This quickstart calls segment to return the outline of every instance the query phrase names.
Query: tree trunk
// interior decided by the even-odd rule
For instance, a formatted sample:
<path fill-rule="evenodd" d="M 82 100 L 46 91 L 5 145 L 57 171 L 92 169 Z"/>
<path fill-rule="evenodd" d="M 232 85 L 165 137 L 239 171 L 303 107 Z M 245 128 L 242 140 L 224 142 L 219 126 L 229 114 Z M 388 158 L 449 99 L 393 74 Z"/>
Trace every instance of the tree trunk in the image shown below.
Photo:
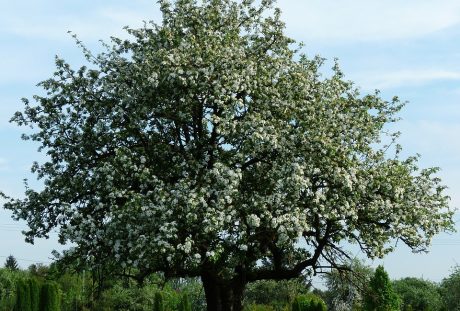
<path fill-rule="evenodd" d="M 242 302 L 244 290 L 246 283 L 241 280 L 241 278 L 237 278 L 230 280 L 223 280 L 209 274 L 205 274 L 201 276 L 205 292 L 207 307 L 207 311 L 241 311 L 243 308 Z"/>

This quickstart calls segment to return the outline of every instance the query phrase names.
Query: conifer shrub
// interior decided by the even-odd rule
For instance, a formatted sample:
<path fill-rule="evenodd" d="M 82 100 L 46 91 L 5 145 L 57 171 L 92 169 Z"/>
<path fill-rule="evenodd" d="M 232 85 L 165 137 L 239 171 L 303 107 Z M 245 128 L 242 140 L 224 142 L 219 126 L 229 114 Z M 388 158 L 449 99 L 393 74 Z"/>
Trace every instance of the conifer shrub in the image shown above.
<path fill-rule="evenodd" d="M 163 297 L 161 293 L 156 291 L 154 301 L 154 306 L 153 310 L 156 311 L 164 311 Z"/>
<path fill-rule="evenodd" d="M 39 311 L 40 309 L 40 286 L 38 282 L 35 278 L 31 278 L 27 281 L 30 292 L 31 311 Z"/>
<path fill-rule="evenodd" d="M 60 301 L 59 292 L 57 286 L 54 282 L 46 282 L 42 287 L 40 293 L 40 306 L 39 310 L 42 311 L 60 311 Z"/>
<path fill-rule="evenodd" d="M 190 311 L 192 310 L 189 298 L 187 293 L 184 293 L 181 298 L 179 306 L 179 311 Z"/>
<path fill-rule="evenodd" d="M 19 279 L 16 284 L 16 301 L 14 309 L 16 311 L 32 311 L 31 306 L 31 296 L 29 284 L 24 280 L 23 279 Z"/>

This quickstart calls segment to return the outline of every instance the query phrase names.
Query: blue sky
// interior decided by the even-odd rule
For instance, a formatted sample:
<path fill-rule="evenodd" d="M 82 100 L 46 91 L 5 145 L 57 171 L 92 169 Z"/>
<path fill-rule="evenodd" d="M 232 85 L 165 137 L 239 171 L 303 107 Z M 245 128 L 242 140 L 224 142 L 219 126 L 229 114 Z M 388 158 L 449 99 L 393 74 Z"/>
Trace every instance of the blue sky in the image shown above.
<path fill-rule="evenodd" d="M 421 153 L 421 166 L 441 166 L 440 176 L 449 187 L 448 193 L 452 197 L 451 206 L 460 207 L 460 74 L 460 2 L 451 0 L 379 0 L 356 0 L 350 1 L 322 0 L 280 0 L 277 5 L 282 9 L 288 35 L 305 43 L 304 53 L 311 56 L 318 54 L 328 59 L 327 65 L 331 66 L 333 57 L 337 57 L 347 78 L 353 81 L 364 93 L 379 88 L 384 98 L 390 99 L 394 94 L 409 102 L 401 114 L 402 120 L 395 128 L 403 133 L 400 142 L 407 154 Z M 67 31 L 71 30 L 91 48 L 98 49 L 98 39 L 107 40 L 111 35 L 125 36 L 122 26 L 140 26 L 143 20 L 161 20 L 156 1 L 146 0 L 115 1 L 25 0 L 12 1 L 0 0 L 0 137 L 2 144 L 0 151 L 0 190 L 14 196 L 21 196 L 24 190 L 22 182 L 24 178 L 34 179 L 29 172 L 32 161 L 44 158 L 37 151 L 37 145 L 20 140 L 21 129 L 7 122 L 14 112 L 21 109 L 20 97 L 29 97 L 40 92 L 35 86 L 38 82 L 51 76 L 54 68 L 54 55 L 58 55 L 76 65 L 84 64 L 81 54 Z M 415 276 L 440 281 L 460 259 L 460 234 L 443 234 L 435 238 L 429 254 L 411 254 L 407 248 L 400 245 L 394 253 L 372 264 L 384 263 L 392 278 Z M 52 248 L 61 249 L 54 238 L 39 241 L 33 246 L 24 243 L 20 231 L 25 224 L 12 221 L 9 212 L 0 210 L 0 264 L 9 253 L 15 255 L 23 268 L 34 262 L 50 262 Z M 460 221 L 460 214 L 454 218 Z"/>

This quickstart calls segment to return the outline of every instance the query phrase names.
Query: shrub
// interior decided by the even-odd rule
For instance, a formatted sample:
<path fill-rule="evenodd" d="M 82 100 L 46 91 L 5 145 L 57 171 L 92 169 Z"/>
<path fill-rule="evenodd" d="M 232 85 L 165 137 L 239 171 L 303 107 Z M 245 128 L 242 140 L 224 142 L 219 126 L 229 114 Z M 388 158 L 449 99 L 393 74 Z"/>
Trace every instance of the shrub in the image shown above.
<path fill-rule="evenodd" d="M 21 271 L 13 271 L 4 268 L 0 268 L 0 306 L 2 311 L 7 310 L 9 311 L 14 310 L 15 302 L 16 304 L 16 299 L 17 281 L 21 274 Z"/>
<path fill-rule="evenodd" d="M 60 311 L 60 302 L 58 289 L 56 284 L 51 282 L 47 282 L 42 286 L 40 294 L 40 311 Z"/>
<path fill-rule="evenodd" d="M 276 310 L 272 307 L 274 306 L 259 304 L 250 304 L 243 310 L 248 311 L 272 311 Z"/>
<path fill-rule="evenodd" d="M 184 295 L 183 293 L 179 306 L 179 311 L 192 311 L 190 301 L 187 293 L 185 293 Z"/>
<path fill-rule="evenodd" d="M 288 304 L 298 295 L 307 293 L 309 285 L 305 283 L 303 279 L 296 279 L 292 280 L 286 280 L 280 281 L 268 280 L 258 281 L 248 284 L 248 285 L 244 293 L 244 303 L 248 305 L 271 305 L 277 310 Z"/>
<path fill-rule="evenodd" d="M 40 286 L 38 282 L 35 278 L 31 278 L 26 282 L 28 282 L 28 286 L 30 291 L 30 296 L 31 310 L 34 311 L 39 311 L 40 309 Z"/>
<path fill-rule="evenodd" d="M 292 311 L 326 311 L 327 309 L 325 302 L 319 297 L 318 296 L 311 293 L 308 294 L 296 296 L 291 305 L 291 307 Z"/>
<path fill-rule="evenodd" d="M 32 311 L 31 306 L 31 297 L 29 284 L 24 280 L 23 279 L 19 279 L 16 284 L 16 302 L 14 310 L 17 311 Z"/>
<path fill-rule="evenodd" d="M 163 297 L 161 293 L 160 292 L 156 292 L 154 302 L 154 306 L 153 310 L 156 311 L 162 311 L 164 310 L 163 303 Z"/>

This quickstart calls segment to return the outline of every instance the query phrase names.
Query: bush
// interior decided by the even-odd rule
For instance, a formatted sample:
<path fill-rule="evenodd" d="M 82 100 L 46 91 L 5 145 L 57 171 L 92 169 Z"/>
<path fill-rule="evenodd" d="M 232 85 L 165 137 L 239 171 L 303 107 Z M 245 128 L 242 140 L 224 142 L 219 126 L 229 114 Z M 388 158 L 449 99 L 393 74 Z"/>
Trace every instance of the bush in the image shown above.
<path fill-rule="evenodd" d="M 162 311 L 164 310 L 163 303 L 163 297 L 161 293 L 160 292 L 156 292 L 154 302 L 154 306 L 153 310 L 156 311 Z"/>
<path fill-rule="evenodd" d="M 192 311 L 189 298 L 187 293 L 185 293 L 184 295 L 183 293 L 179 306 L 179 311 Z"/>
<path fill-rule="evenodd" d="M 60 299 L 58 289 L 56 284 L 52 282 L 47 282 L 42 286 L 40 294 L 40 311 L 60 311 Z"/>
<path fill-rule="evenodd" d="M 248 311 L 272 311 L 276 310 L 271 306 L 269 305 L 255 304 L 250 304 L 243 310 Z"/>
<path fill-rule="evenodd" d="M 14 310 L 17 311 L 32 311 L 31 306 L 31 296 L 29 284 L 24 280 L 23 279 L 19 279 L 16 284 L 16 302 Z"/>
<path fill-rule="evenodd" d="M 1 306 L 0 310 L 4 311 L 5 310 L 9 311 L 13 310 L 16 302 L 16 288 L 17 280 L 22 272 L 13 271 L 6 269 L 0 268 L 0 306 Z"/>
<path fill-rule="evenodd" d="M 141 292 L 138 288 L 127 288 L 118 284 L 107 290 L 104 291 L 100 299 L 96 302 L 98 311 L 99 310 L 141 310 L 140 307 L 145 303 L 144 298 Z"/>
<path fill-rule="evenodd" d="M 275 310 L 279 310 L 293 301 L 294 298 L 299 295 L 308 293 L 308 285 L 301 279 L 295 279 L 293 280 L 285 280 L 281 281 L 267 280 L 259 281 L 248 284 L 244 294 L 244 304 L 249 306 L 252 305 L 271 305 Z"/>
<path fill-rule="evenodd" d="M 70 273 L 66 271 L 63 271 L 54 278 L 52 278 L 57 284 L 60 291 L 60 301 L 61 311 L 69 311 L 82 310 L 83 306 L 90 301 L 91 295 L 88 291 L 92 290 L 91 286 L 86 286 L 82 275 L 74 274 Z M 91 281 L 87 280 L 87 284 L 91 284 Z"/>
<path fill-rule="evenodd" d="M 31 311 L 39 311 L 40 309 L 40 286 L 38 282 L 35 278 L 30 278 L 28 281 L 28 285 L 30 292 Z"/>
<path fill-rule="evenodd" d="M 326 311 L 327 307 L 324 301 L 318 296 L 311 293 L 303 295 L 300 295 L 296 297 L 295 298 L 291 304 L 291 307 L 292 311 Z"/>

